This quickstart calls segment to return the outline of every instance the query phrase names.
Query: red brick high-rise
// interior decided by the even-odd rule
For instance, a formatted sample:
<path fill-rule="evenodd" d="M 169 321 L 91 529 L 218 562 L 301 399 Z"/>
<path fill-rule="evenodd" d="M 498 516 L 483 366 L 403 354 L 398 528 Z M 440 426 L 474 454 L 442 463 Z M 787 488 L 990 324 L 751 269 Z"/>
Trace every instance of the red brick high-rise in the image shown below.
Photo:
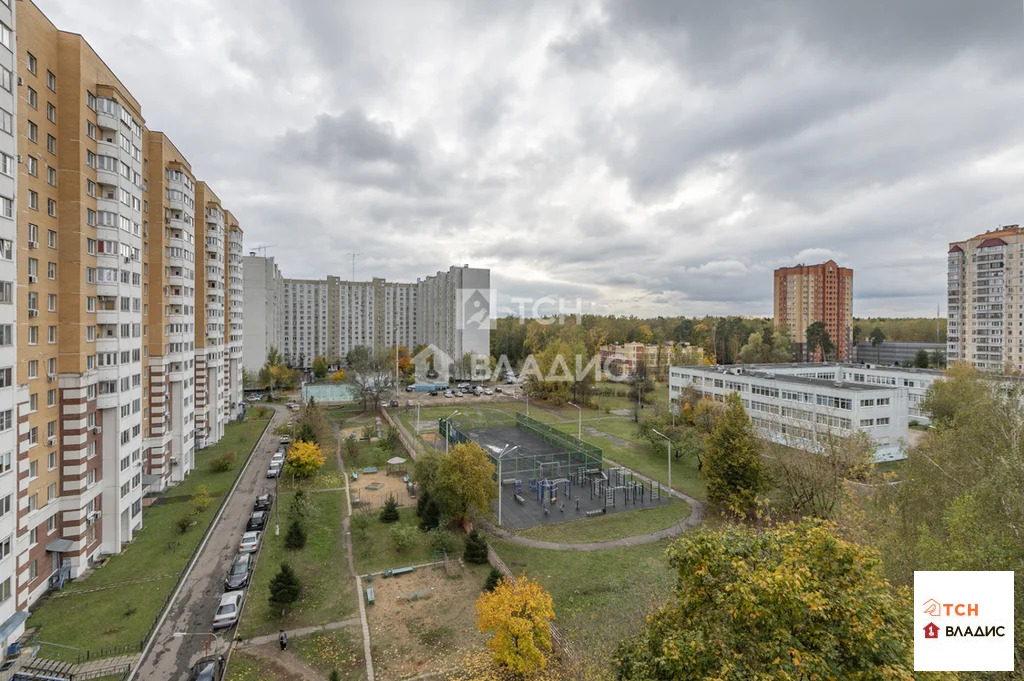
<path fill-rule="evenodd" d="M 840 267 L 833 259 L 824 263 L 815 265 L 801 265 L 776 269 L 774 273 L 774 316 L 776 327 L 787 326 L 794 344 L 795 355 L 798 360 L 807 361 L 815 360 L 814 356 L 808 356 L 806 349 L 806 328 L 816 322 L 823 322 L 836 348 L 835 359 L 839 361 L 849 361 L 852 356 L 852 337 L 853 269 Z"/>

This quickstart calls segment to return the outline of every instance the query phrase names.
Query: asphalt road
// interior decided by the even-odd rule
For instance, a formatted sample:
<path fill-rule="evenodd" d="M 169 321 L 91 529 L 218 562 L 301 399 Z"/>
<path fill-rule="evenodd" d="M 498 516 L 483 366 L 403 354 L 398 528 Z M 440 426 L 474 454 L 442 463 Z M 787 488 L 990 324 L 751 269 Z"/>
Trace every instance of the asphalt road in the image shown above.
<path fill-rule="evenodd" d="M 191 664 L 206 654 L 206 645 L 210 641 L 210 654 L 227 651 L 231 639 L 235 634 L 235 627 L 219 630 L 212 642 L 208 635 L 172 636 L 176 632 L 195 634 L 208 634 L 223 591 L 223 582 L 250 514 L 255 496 L 266 488 L 273 493 L 273 481 L 265 477 L 271 455 L 277 448 L 279 439 L 271 434 L 272 429 L 287 419 L 287 409 L 277 406 L 271 425 L 266 431 L 241 476 L 205 546 L 155 635 L 154 644 L 142 662 L 134 679 L 149 681 L 179 681 L 187 678 Z M 272 522 L 267 528 L 273 532 Z"/>

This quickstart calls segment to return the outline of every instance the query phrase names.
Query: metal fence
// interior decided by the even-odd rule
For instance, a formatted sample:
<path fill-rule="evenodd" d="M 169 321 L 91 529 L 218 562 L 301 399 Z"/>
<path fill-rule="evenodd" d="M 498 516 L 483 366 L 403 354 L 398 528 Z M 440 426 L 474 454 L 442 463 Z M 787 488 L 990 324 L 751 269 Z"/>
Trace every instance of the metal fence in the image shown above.
<path fill-rule="evenodd" d="M 517 413 L 515 418 L 517 427 L 522 428 L 549 443 L 571 451 L 578 452 L 585 462 L 589 463 L 593 462 L 599 467 L 604 458 L 601 448 L 583 441 L 576 437 L 563 432 L 549 425 L 532 418 L 521 413 Z"/>

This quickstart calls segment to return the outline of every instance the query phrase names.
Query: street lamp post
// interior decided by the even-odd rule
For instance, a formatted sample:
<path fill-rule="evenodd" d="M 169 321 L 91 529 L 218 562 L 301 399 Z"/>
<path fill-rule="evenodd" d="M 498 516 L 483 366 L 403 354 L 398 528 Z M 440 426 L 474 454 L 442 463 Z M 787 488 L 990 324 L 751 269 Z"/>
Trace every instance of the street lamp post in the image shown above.
<path fill-rule="evenodd" d="M 579 413 L 578 418 L 578 439 L 581 440 L 582 438 L 582 408 L 575 404 L 570 401 L 568 404 L 578 409 Z"/>
<path fill-rule="evenodd" d="M 652 432 L 666 440 L 668 444 L 668 486 L 671 493 L 671 462 L 672 464 L 671 453 L 672 443 L 670 439 L 666 436 L 658 431 L 652 428 Z"/>
<path fill-rule="evenodd" d="M 275 477 L 275 497 L 273 502 L 275 509 L 275 536 L 279 536 L 279 512 L 280 508 L 279 501 L 279 483 L 281 472 L 279 468 Z"/>
<path fill-rule="evenodd" d="M 450 430 L 451 426 L 450 419 L 460 412 L 457 410 L 445 419 L 446 426 L 445 431 L 445 439 L 446 445 L 445 450 L 446 456 L 449 452 L 450 436 Z"/>
<path fill-rule="evenodd" d="M 497 481 L 498 485 L 498 522 L 499 528 L 502 524 L 502 463 L 503 459 L 506 454 L 518 449 L 519 445 L 511 446 L 510 449 L 510 444 L 506 444 L 505 448 L 498 454 L 498 477 Z"/>

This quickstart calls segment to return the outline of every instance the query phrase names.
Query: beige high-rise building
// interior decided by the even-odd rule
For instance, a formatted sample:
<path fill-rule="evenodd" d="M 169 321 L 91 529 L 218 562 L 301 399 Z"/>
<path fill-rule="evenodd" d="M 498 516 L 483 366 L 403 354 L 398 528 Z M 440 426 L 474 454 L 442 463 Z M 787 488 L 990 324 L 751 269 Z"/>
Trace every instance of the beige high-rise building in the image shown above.
<path fill-rule="evenodd" d="M 1008 225 L 950 245 L 948 253 L 948 285 L 947 361 L 966 361 L 981 369 L 996 371 L 1007 369 L 1024 370 L 1024 229 L 1016 225 Z"/>
<path fill-rule="evenodd" d="M 64 580 L 79 576 L 96 558 L 119 552 L 143 525 L 142 496 L 182 480 L 192 468 L 196 446 L 198 314 L 203 310 L 203 357 L 223 353 L 225 327 L 238 337 L 237 361 L 241 361 L 242 307 L 233 317 L 223 303 L 225 286 L 241 304 L 241 230 L 233 216 L 221 224 L 219 267 L 200 286 L 196 271 L 207 272 L 205 259 L 197 266 L 198 245 L 211 236 L 205 196 L 197 208 L 199 184 L 188 161 L 165 134 L 147 130 L 141 104 L 80 35 L 57 29 L 30 0 L 15 0 L 12 12 L 0 1 L 0 44 L 13 55 L 7 64 L 0 49 L 0 632 L 17 631 L 7 621 Z M 204 431 L 205 445 L 217 441 L 237 399 L 233 372 L 203 373 L 204 385 L 222 386 L 214 408 L 221 425 Z M 234 272 L 224 267 L 225 247 L 239 255 Z"/>
<path fill-rule="evenodd" d="M 785 326 L 789 330 L 797 360 L 810 361 L 816 358 L 806 349 L 806 330 L 814 322 L 823 322 L 835 348 L 835 359 L 846 362 L 851 358 L 852 352 L 853 270 L 838 266 L 834 260 L 823 263 L 809 266 L 801 265 L 776 269 L 774 273 L 774 320 L 777 327 Z"/>

